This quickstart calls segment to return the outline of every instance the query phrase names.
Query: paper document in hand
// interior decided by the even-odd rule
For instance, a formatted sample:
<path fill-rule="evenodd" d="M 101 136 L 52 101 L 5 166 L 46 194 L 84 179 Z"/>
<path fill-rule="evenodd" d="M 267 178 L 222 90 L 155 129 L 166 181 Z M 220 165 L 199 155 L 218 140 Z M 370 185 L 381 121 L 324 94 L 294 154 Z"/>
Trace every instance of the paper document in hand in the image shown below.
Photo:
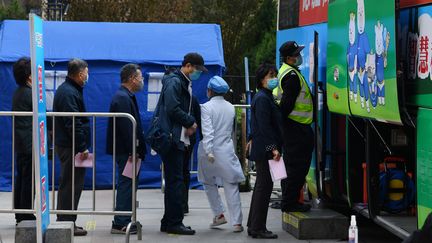
<path fill-rule="evenodd" d="M 273 182 L 283 179 L 287 178 L 286 170 L 284 162 L 282 156 L 279 161 L 271 160 L 267 161 L 269 162 L 269 166 L 270 172 Z"/>
<path fill-rule="evenodd" d="M 82 167 L 89 168 L 93 167 L 93 159 L 94 157 L 92 153 L 89 153 L 86 159 L 84 160 L 81 159 L 82 153 L 80 152 L 75 155 L 75 167 Z"/>
<path fill-rule="evenodd" d="M 190 145 L 190 141 L 189 136 L 186 135 L 186 133 L 187 129 L 184 127 L 182 127 L 180 141 L 181 141 L 186 145 Z"/>
<path fill-rule="evenodd" d="M 132 179 L 133 172 L 133 168 L 132 157 L 130 156 L 128 160 L 122 173 L 123 176 L 127 177 Z M 138 173 L 140 170 L 141 163 L 141 159 L 137 159 L 136 166 L 136 175 L 138 175 Z"/>

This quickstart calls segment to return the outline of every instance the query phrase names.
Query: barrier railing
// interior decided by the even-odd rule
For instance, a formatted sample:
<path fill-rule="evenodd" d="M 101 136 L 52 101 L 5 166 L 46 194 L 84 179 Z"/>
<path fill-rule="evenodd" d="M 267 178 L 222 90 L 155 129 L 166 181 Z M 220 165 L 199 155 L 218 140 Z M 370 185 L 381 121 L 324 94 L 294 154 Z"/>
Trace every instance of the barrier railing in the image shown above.
<path fill-rule="evenodd" d="M 247 113 L 250 109 L 250 105 L 235 104 L 234 106 L 236 110 L 236 120 L 234 129 L 233 134 L 233 139 L 236 150 L 238 154 L 237 155 L 239 158 L 245 175 L 255 175 L 256 173 L 254 170 L 253 161 L 248 160 L 247 149 L 247 135 L 248 137 L 247 130 L 248 124 L 250 124 L 250 120 L 248 120 Z M 240 147 L 238 146 L 238 142 L 242 143 Z M 237 110 L 241 110 L 240 114 L 238 114 Z"/>
<path fill-rule="evenodd" d="M 124 118 L 129 119 L 132 124 L 132 174 L 136 176 L 136 121 L 132 115 L 125 113 L 104 113 L 98 112 L 94 113 L 90 112 L 83 113 L 71 112 L 47 112 L 47 116 L 52 120 L 52 144 L 55 144 L 55 121 L 56 117 L 71 117 L 73 122 L 72 127 L 72 161 L 74 161 L 75 153 L 75 121 L 76 117 L 88 117 L 92 118 L 92 145 L 93 151 L 92 182 L 92 210 L 79 210 L 74 208 L 74 196 L 75 187 L 74 185 L 75 163 L 72 163 L 72 210 L 55 210 L 55 203 L 55 146 L 53 146 L 52 161 L 52 201 L 50 210 L 50 214 L 80 215 L 108 215 L 131 216 L 131 223 L 127 224 L 126 237 L 125 243 L 129 242 L 131 226 L 136 224 L 137 230 L 137 236 L 138 240 L 142 240 L 142 226 L 136 219 L 136 177 L 132 178 L 132 211 L 115 211 L 115 188 L 116 166 L 116 131 L 115 127 L 116 122 L 116 118 Z M 113 185 L 112 189 L 113 197 L 112 210 L 97 210 L 96 207 L 96 153 L 96 118 L 113 118 L 113 124 Z M 0 209 L 0 213 L 11 213 L 34 214 L 35 212 L 33 204 L 32 209 L 17 209 L 14 207 L 15 179 L 15 117 L 30 117 L 34 114 L 31 112 L 0 112 L 0 117 L 12 117 L 12 209 Z M 34 161 L 32 161 L 32 202 L 34 202 Z"/>

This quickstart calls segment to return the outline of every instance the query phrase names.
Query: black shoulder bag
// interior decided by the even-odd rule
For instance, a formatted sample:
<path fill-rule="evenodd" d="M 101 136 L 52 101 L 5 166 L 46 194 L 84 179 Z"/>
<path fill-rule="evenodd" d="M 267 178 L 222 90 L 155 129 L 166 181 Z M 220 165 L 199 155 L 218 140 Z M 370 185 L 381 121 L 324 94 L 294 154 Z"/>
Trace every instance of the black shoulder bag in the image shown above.
<path fill-rule="evenodd" d="M 172 146 L 172 133 L 166 130 L 162 127 L 161 120 L 161 111 L 160 113 L 161 107 L 164 109 L 164 90 L 162 90 L 161 95 L 158 101 L 149 129 L 146 134 L 145 140 L 148 145 L 155 151 L 160 155 L 165 154 L 169 151 Z"/>

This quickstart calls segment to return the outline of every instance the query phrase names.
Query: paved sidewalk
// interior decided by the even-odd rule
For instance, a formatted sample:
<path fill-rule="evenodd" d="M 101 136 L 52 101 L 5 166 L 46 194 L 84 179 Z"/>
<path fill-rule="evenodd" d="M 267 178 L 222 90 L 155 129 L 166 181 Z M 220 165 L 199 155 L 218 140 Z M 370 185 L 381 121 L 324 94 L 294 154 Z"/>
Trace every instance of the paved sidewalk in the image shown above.
<path fill-rule="evenodd" d="M 139 207 L 137 217 L 143 226 L 143 241 L 138 241 L 135 235 L 131 236 L 131 242 L 186 242 L 190 243 L 195 242 L 219 242 L 236 243 L 253 241 L 260 242 L 309 242 L 318 243 L 345 242 L 340 240 L 324 240 L 302 241 L 296 239 L 286 232 L 282 230 L 281 223 L 281 214 L 279 210 L 269 208 L 269 214 L 267 222 L 268 228 L 279 235 L 278 240 L 256 240 L 248 237 L 246 232 L 238 233 L 233 233 L 230 225 L 226 224 L 217 229 L 209 229 L 209 224 L 212 218 L 212 214 L 206 197 L 204 192 L 200 190 L 190 190 L 190 212 L 185 218 L 184 223 L 190 226 L 198 232 L 193 236 L 186 236 L 170 235 L 159 232 L 160 220 L 163 213 L 163 194 L 158 190 L 139 190 L 138 195 Z M 90 216 L 82 215 L 78 216 L 77 225 L 88 228 L 89 234 L 84 237 L 75 237 L 75 243 L 116 243 L 125 242 L 125 237 L 122 235 L 110 235 L 110 231 L 112 216 Z M 14 242 L 15 222 L 14 215 L 10 214 L 0 214 L 0 235 L 4 243 Z M 97 191 L 97 195 L 96 208 L 100 210 L 105 209 L 109 209 L 112 204 L 112 194 L 110 190 Z M 251 193 L 241 193 L 243 212 L 243 223 L 246 224 L 250 201 Z M 91 191 L 84 191 L 80 204 L 80 209 L 91 209 Z M 10 208 L 12 193 L 0 193 L 0 208 Z M 51 214 L 51 220 L 55 220 L 55 216 Z M 369 242 L 383 242 L 381 241 L 366 241 Z"/>

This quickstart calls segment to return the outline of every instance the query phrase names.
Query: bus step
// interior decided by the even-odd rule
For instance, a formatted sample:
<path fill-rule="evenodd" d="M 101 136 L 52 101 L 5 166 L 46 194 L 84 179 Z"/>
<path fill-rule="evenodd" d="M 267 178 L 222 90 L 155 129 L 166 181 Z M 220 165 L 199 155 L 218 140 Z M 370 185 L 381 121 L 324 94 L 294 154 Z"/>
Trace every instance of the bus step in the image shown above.
<path fill-rule="evenodd" d="M 347 239 L 347 236 L 349 224 L 349 220 L 346 216 L 329 209 L 311 209 L 311 211 L 305 213 L 297 212 L 283 213 L 282 218 L 282 226 L 284 230 L 301 240 L 318 239 Z"/>

